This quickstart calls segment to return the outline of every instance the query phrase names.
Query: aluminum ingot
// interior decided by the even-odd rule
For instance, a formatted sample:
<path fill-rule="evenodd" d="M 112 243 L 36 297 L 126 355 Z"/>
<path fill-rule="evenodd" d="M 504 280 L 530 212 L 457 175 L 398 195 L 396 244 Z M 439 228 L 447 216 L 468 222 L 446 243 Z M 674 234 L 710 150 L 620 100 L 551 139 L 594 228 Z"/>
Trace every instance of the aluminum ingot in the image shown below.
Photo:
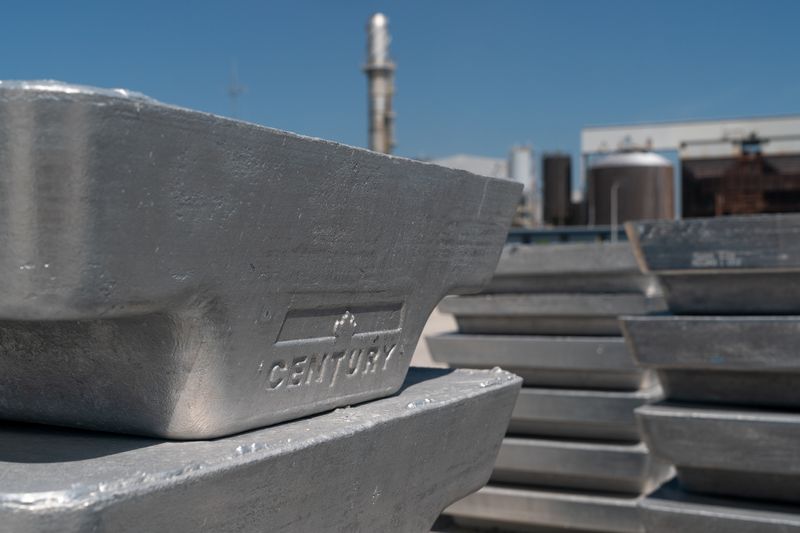
<path fill-rule="evenodd" d="M 800 415 L 786 412 L 773 412 L 751 408 L 716 407 L 687 404 L 656 404 L 641 407 L 636 410 L 644 438 L 653 454 L 674 464 L 682 487 L 693 492 L 742 498 L 781 501 L 795 504 L 800 503 L 800 458 L 797 444 L 800 440 Z"/>
<path fill-rule="evenodd" d="M 800 215 L 794 214 L 706 218 L 666 221 L 630 222 L 625 226 L 641 267 L 645 272 L 655 274 L 662 285 L 669 309 L 676 314 L 783 314 L 800 312 Z"/>
<path fill-rule="evenodd" d="M 641 497 L 585 492 L 552 490 L 490 485 L 448 507 L 445 512 L 458 524 L 469 527 L 488 528 L 500 528 L 504 531 L 535 532 L 553 532 L 642 533 L 643 528 L 637 507 Z"/>
<path fill-rule="evenodd" d="M 445 334 L 426 338 L 433 359 L 457 368 L 491 368 L 498 365 L 522 377 L 526 386 L 623 390 L 631 391 L 651 385 L 654 381 L 652 374 L 637 367 L 626 346 L 623 337 L 601 337 L 579 336 L 566 337 L 554 336 Z"/>
<path fill-rule="evenodd" d="M 600 442 L 506 437 L 503 441 L 491 478 L 493 482 L 520 484 L 569 489 L 592 490 L 636 494 L 650 491 L 673 475 L 670 466 L 660 458 L 652 456 L 643 443 L 627 444 Z"/>
<path fill-rule="evenodd" d="M 445 298 L 440 306 L 440 311 L 454 314 L 460 332 L 470 334 L 555 335 L 621 335 L 617 317 L 624 314 L 636 315 L 665 311 L 664 301 L 659 297 L 649 297 L 639 294 L 589 294 L 567 293 L 563 294 L 513 294 L 481 295 Z"/>
<path fill-rule="evenodd" d="M 798 339 L 800 335 L 800 316 L 683 316 L 620 317 L 624 332 L 632 353 L 640 366 L 656 370 L 667 398 L 674 401 L 793 408 L 800 408 L 800 360 L 797 356 Z"/>
<path fill-rule="evenodd" d="M 641 273 L 628 242 L 607 243 L 574 243 L 529 245 L 509 244 L 504 247 L 494 276 L 483 292 L 488 293 L 633 293 L 654 292 L 658 290 L 654 278 Z"/>
<path fill-rule="evenodd" d="M 795 506 L 788 506 L 734 499 L 726 499 L 693 494 L 682 491 L 675 481 L 664 486 L 641 501 L 639 505 L 646 532 L 651 533 L 800 533 L 800 510 Z"/>
<path fill-rule="evenodd" d="M 481 487 L 488 480 L 521 380 L 506 372 L 412 369 L 401 392 L 395 396 L 277 426 L 210 441 L 178 442 L 14 423 L 0 424 L 0 533 L 188 533 L 203 532 L 226 533 L 366 533 L 385 532 L 418 533 L 428 530 L 443 507 Z"/>
<path fill-rule="evenodd" d="M 660 387 L 654 387 L 633 392 L 625 391 L 581 390 L 554 388 L 541 388 L 523 387 L 514 409 L 508 431 L 509 434 L 545 437 L 592 439 L 615 441 L 636 442 L 641 439 L 634 414 L 634 408 L 662 399 Z"/>
<path fill-rule="evenodd" d="M 225 435 L 391 394 L 399 389 L 426 318 L 444 294 L 480 290 L 494 270 L 522 186 L 518 184 L 385 155 L 170 106 L 122 91 L 107 91 L 50 82 L 4 82 L 0 84 L 0 386 L 0 416 L 4 418 L 182 439 Z"/>

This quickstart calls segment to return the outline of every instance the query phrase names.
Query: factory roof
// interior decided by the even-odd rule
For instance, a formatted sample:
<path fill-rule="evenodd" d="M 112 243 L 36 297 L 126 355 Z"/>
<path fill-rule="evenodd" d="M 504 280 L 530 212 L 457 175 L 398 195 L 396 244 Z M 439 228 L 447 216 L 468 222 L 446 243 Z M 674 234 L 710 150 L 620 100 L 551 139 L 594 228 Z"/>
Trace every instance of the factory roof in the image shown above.
<path fill-rule="evenodd" d="M 456 154 L 440 158 L 432 159 L 431 162 L 442 166 L 455 169 L 468 171 L 479 175 L 498 178 L 508 178 L 508 173 L 507 160 L 500 158 L 495 158 L 471 155 L 467 154 Z"/>

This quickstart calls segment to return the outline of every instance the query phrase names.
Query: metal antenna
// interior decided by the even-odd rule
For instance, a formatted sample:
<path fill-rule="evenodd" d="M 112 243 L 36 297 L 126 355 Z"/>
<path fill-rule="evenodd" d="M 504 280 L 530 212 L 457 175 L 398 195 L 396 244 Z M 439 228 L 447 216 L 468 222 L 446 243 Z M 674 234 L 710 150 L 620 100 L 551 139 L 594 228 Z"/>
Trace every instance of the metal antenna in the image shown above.
<path fill-rule="evenodd" d="M 238 118 L 238 98 L 246 91 L 247 87 L 244 85 L 239 83 L 238 72 L 238 66 L 236 60 L 231 61 L 231 76 L 227 91 L 230 99 L 231 112 L 230 113 L 232 118 Z"/>

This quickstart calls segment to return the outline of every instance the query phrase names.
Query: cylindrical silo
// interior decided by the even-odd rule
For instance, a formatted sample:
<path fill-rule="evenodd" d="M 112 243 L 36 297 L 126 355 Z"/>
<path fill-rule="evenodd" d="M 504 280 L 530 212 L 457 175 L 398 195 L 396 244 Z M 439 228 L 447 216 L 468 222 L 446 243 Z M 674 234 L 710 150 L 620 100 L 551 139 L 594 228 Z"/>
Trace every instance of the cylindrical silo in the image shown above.
<path fill-rule="evenodd" d="M 625 151 L 611 154 L 601 158 L 590 166 L 588 176 L 588 193 L 587 197 L 589 223 L 601 225 L 644 219 L 666 219 L 674 217 L 674 171 L 672 163 L 662 156 L 652 152 L 640 151 Z"/>
<path fill-rule="evenodd" d="M 508 167 L 508 173 L 510 178 L 518 182 L 523 184 L 526 194 L 531 191 L 533 184 L 533 156 L 532 149 L 528 146 L 520 145 L 522 146 L 513 146 L 509 154 Z"/>
<path fill-rule="evenodd" d="M 545 223 L 556 225 L 564 225 L 568 223 L 570 218 L 571 198 L 571 159 L 569 155 L 556 153 L 557 154 L 545 154 L 542 159 L 543 191 L 543 215 Z"/>

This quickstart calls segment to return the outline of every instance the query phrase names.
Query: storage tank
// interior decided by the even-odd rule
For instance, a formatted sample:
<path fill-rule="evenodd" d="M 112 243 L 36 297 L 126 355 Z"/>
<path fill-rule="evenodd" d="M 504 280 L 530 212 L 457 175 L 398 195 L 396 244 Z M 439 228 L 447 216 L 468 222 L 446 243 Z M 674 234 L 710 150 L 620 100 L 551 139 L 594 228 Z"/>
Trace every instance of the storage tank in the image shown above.
<path fill-rule="evenodd" d="M 533 156 L 531 147 L 522 145 L 524 146 L 513 146 L 509 154 L 508 165 L 508 169 L 509 177 L 515 181 L 522 183 L 526 194 L 530 193 L 533 185 Z"/>
<path fill-rule="evenodd" d="M 552 154 L 545 154 L 542 159 L 543 189 L 543 215 L 545 223 L 556 225 L 564 225 L 569 223 L 571 203 L 571 158 L 568 154 L 556 153 Z"/>
<path fill-rule="evenodd" d="M 646 151 L 622 151 L 605 156 L 590 165 L 588 176 L 588 216 L 590 224 L 605 225 L 614 222 L 621 224 L 629 220 L 650 219 L 668 219 L 674 217 L 674 171 L 672 163 L 661 155 Z M 616 212 L 616 221 L 613 220 L 612 212 Z"/>

